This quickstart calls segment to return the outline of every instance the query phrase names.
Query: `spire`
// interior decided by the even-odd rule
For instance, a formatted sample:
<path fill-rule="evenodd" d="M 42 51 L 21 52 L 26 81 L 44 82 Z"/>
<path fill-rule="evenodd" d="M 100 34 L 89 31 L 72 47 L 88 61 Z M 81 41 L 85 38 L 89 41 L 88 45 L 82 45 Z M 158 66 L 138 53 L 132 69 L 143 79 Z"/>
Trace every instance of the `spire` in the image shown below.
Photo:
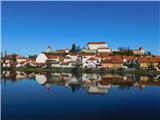
<path fill-rule="evenodd" d="M 47 51 L 47 53 L 51 53 L 52 51 L 52 49 L 50 45 L 49 44 Z"/>

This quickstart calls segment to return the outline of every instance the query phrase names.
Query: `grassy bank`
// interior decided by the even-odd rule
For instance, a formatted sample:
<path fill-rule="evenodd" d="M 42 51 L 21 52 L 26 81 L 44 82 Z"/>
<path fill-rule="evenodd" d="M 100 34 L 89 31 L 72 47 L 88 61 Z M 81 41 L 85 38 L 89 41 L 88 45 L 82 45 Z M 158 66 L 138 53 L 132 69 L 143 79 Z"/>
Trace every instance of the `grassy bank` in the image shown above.
<path fill-rule="evenodd" d="M 22 67 L 20 68 L 2 68 L 2 71 L 17 71 L 32 72 L 37 72 L 35 73 L 44 72 L 52 72 L 63 73 L 61 72 L 70 73 L 79 73 L 77 74 L 86 73 L 98 73 L 102 74 L 106 73 L 121 74 L 131 74 L 146 75 L 160 75 L 160 71 L 151 70 L 153 71 L 147 70 L 125 70 L 121 69 L 117 70 L 99 69 L 98 68 L 94 69 L 87 69 L 71 68 L 43 68 L 39 67 L 33 68 L 26 68 Z"/>

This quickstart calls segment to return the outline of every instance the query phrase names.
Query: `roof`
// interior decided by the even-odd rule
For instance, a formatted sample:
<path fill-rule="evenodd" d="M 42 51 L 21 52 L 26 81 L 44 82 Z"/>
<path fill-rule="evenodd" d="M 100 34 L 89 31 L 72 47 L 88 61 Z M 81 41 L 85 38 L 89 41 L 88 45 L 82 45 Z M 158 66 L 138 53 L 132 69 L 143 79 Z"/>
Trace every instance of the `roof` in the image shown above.
<path fill-rule="evenodd" d="M 11 55 L 7 55 L 6 54 L 5 59 L 11 59 L 15 56 L 16 58 L 20 56 L 19 55 L 15 55 L 13 54 Z"/>
<path fill-rule="evenodd" d="M 138 49 L 140 50 L 144 50 L 144 48 L 142 46 Z"/>
<path fill-rule="evenodd" d="M 26 62 L 22 61 L 24 62 L 20 62 L 19 64 L 24 64 Z"/>
<path fill-rule="evenodd" d="M 100 55 L 99 53 L 99 57 L 103 58 L 110 57 L 112 55 L 108 53 L 101 53 Z"/>
<path fill-rule="evenodd" d="M 158 57 L 141 57 L 143 58 L 139 58 L 139 62 L 142 63 L 160 63 L 160 58 Z"/>
<path fill-rule="evenodd" d="M 106 44 L 106 42 L 88 42 L 88 44 Z"/>
<path fill-rule="evenodd" d="M 10 65 L 17 65 L 19 63 L 17 62 L 9 62 Z"/>
<path fill-rule="evenodd" d="M 123 60 L 121 56 L 111 56 L 111 59 L 106 59 L 102 62 L 105 63 L 123 63 Z"/>
<path fill-rule="evenodd" d="M 30 58 L 21 57 L 16 58 L 19 59 L 28 60 Z"/>
<path fill-rule="evenodd" d="M 87 60 L 92 60 L 90 61 L 94 60 L 98 60 L 96 58 L 92 57 Z"/>
<path fill-rule="evenodd" d="M 62 52 L 63 53 L 67 51 L 63 49 L 58 49 L 60 50 L 56 50 L 56 52 Z"/>
<path fill-rule="evenodd" d="M 43 53 L 45 54 L 47 58 L 59 58 L 60 56 L 48 53 Z"/>
<path fill-rule="evenodd" d="M 128 60 L 126 61 L 130 61 L 133 60 L 137 58 L 136 56 L 122 56 L 122 58 Z"/>

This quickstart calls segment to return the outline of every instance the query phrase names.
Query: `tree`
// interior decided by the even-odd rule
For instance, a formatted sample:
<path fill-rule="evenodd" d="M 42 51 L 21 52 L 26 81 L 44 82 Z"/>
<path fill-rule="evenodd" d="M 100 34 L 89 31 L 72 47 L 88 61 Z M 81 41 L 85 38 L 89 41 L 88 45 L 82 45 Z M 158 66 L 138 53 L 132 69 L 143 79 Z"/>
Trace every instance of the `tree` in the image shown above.
<path fill-rule="evenodd" d="M 76 51 L 76 45 L 74 44 L 72 44 L 71 52 L 75 53 Z"/>
<path fill-rule="evenodd" d="M 132 60 L 131 65 L 132 68 L 136 69 L 140 69 L 140 64 L 138 60 Z"/>
<path fill-rule="evenodd" d="M 17 61 L 17 57 L 16 59 L 17 55 L 16 54 L 12 54 L 12 56 L 11 60 L 15 62 Z"/>
<path fill-rule="evenodd" d="M 151 56 L 153 54 L 149 51 L 148 50 L 145 54 L 149 56 Z"/>
<path fill-rule="evenodd" d="M 4 56 L 5 58 L 7 54 L 7 50 L 5 50 Z"/>
<path fill-rule="evenodd" d="M 33 55 L 29 55 L 28 57 L 32 59 L 36 59 L 37 55 L 35 54 Z"/>
<path fill-rule="evenodd" d="M 81 50 L 80 46 L 77 46 L 76 48 L 76 52 L 81 52 Z"/>
<path fill-rule="evenodd" d="M 1 51 L 1 58 L 3 58 L 3 51 Z"/>

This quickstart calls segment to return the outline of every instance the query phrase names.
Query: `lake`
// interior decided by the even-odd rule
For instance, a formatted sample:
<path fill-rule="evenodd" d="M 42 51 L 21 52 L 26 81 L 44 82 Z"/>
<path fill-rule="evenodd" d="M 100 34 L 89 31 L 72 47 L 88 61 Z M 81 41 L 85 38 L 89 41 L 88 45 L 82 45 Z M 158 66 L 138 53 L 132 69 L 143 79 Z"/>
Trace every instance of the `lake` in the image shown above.
<path fill-rule="evenodd" d="M 143 76 L 131 74 L 122 75 L 116 74 L 82 74 L 81 76 L 77 76 L 71 73 L 31 73 L 7 71 L 2 71 L 1 82 L 1 97 L 2 102 L 1 106 L 2 110 L 2 120 L 160 120 L 160 75 L 154 76 Z"/>

